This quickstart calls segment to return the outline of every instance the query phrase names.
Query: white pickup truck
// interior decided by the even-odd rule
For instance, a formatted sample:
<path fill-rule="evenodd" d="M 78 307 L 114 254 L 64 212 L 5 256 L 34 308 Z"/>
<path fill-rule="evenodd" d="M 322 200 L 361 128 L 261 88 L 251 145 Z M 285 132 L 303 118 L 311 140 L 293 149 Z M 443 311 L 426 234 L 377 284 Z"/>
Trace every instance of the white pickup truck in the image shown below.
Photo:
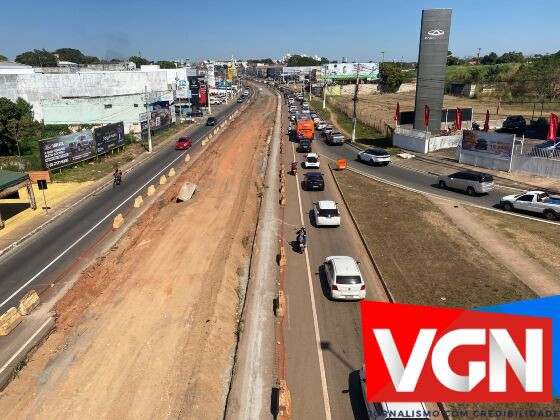
<path fill-rule="evenodd" d="M 506 211 L 511 211 L 515 209 L 536 213 L 543 214 L 547 220 L 556 220 L 560 215 L 560 198 L 554 197 L 550 197 L 548 193 L 541 191 L 529 191 L 522 194 L 516 195 L 510 195 L 503 197 L 500 201 L 501 207 Z"/>

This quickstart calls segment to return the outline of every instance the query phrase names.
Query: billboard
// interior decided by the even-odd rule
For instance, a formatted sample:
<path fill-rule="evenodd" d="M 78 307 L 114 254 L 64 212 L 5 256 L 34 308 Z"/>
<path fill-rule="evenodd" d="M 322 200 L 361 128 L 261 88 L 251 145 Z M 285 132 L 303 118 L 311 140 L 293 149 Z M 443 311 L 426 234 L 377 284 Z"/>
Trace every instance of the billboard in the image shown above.
<path fill-rule="evenodd" d="M 162 103 L 158 104 L 153 104 L 154 109 L 150 113 L 150 117 L 149 124 L 152 131 L 155 131 L 171 124 L 175 122 L 175 110 L 174 106 L 170 106 L 166 103 Z M 148 130 L 148 123 L 145 118 L 144 113 L 140 114 L 141 130 L 141 135 L 147 134 Z"/>
<path fill-rule="evenodd" d="M 463 130 L 463 137 L 461 145 L 462 150 L 481 155 L 490 155 L 494 158 L 507 160 L 511 159 L 513 145 L 514 143 L 514 135 L 512 134 L 490 132 L 467 130 Z"/>
<path fill-rule="evenodd" d="M 227 82 L 230 83 L 232 82 L 233 78 L 233 70 L 232 68 L 228 66 L 227 71 Z"/>
<path fill-rule="evenodd" d="M 59 168 L 92 158 L 96 156 L 92 130 L 84 131 L 54 138 L 39 141 L 39 149 L 41 161 L 43 169 L 47 170 Z"/>
<path fill-rule="evenodd" d="M 206 107 L 208 106 L 207 99 L 207 85 L 204 83 L 200 82 L 199 87 L 199 103 L 201 107 Z"/>
<path fill-rule="evenodd" d="M 429 9 L 422 11 L 422 19 L 420 37 L 415 106 L 416 110 L 414 128 L 420 130 L 425 130 L 423 110 L 428 106 L 432 115 L 437 117 L 429 119 L 428 130 L 435 135 L 440 133 L 440 115 L 442 110 L 449 37 L 451 18 L 451 9 Z"/>
<path fill-rule="evenodd" d="M 321 69 L 320 78 L 325 79 L 341 79 L 364 78 L 379 78 L 379 67 L 378 63 L 332 63 L 330 64 L 322 64 Z M 358 66 L 359 68 L 359 74 L 358 71 Z"/>
<path fill-rule="evenodd" d="M 94 132 L 95 145 L 97 155 L 102 154 L 119 147 L 124 146 L 125 142 L 124 133 L 124 123 L 122 122 L 107 125 L 95 129 Z"/>
<path fill-rule="evenodd" d="M 216 86 L 215 73 L 215 69 L 214 64 L 208 64 L 207 67 L 208 83 L 209 87 L 213 88 Z"/>
<path fill-rule="evenodd" d="M 189 88 L 191 95 L 191 101 L 192 105 L 197 107 L 200 106 L 199 103 L 199 87 L 200 89 L 199 80 L 199 76 L 188 76 Z"/>

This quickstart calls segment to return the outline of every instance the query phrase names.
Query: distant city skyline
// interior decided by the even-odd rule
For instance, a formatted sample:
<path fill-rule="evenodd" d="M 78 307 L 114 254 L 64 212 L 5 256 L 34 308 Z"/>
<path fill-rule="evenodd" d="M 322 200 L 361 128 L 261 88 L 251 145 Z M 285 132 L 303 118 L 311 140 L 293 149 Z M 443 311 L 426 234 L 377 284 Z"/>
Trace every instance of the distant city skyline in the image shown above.
<path fill-rule="evenodd" d="M 560 28 L 557 24 L 560 2 L 553 0 L 534 0 L 530 7 L 518 0 L 485 1 L 433 0 L 405 2 L 396 10 L 394 1 L 380 0 L 373 2 L 348 0 L 343 3 L 325 0 L 319 4 L 306 2 L 298 5 L 296 14 L 290 7 L 282 9 L 277 5 L 250 0 L 235 4 L 221 0 L 214 1 L 210 7 L 198 2 L 194 8 L 184 0 L 168 2 L 165 7 L 155 7 L 153 2 L 139 0 L 134 3 L 103 0 L 87 3 L 64 0 L 53 2 L 30 0 L 26 2 L 9 2 L 3 5 L 3 23 L 0 28 L 0 38 L 9 41 L 0 44 L 0 53 L 13 60 L 19 54 L 28 50 L 45 48 L 50 51 L 64 47 L 76 48 L 88 55 L 94 55 L 102 59 L 123 59 L 140 54 L 151 61 L 188 59 L 192 61 L 229 59 L 232 55 L 237 59 L 281 58 L 287 53 L 313 55 L 339 61 L 344 57 L 349 61 L 381 61 L 383 50 L 386 61 L 417 61 L 421 12 L 423 8 L 449 7 L 453 10 L 449 49 L 458 57 L 476 56 L 480 47 L 481 56 L 493 51 L 499 55 L 509 51 L 521 51 L 524 55 L 552 53 L 560 49 L 560 44 L 553 41 L 560 37 Z"/>

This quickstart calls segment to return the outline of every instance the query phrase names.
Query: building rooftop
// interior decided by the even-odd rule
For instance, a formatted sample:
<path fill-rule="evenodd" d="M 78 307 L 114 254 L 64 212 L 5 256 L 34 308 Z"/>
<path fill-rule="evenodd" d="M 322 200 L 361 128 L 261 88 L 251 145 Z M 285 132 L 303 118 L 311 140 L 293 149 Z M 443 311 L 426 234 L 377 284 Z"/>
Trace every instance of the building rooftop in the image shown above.
<path fill-rule="evenodd" d="M 24 69 L 25 68 L 29 69 L 33 67 L 27 65 L 11 61 L 0 61 L 0 68 L 9 69 L 20 68 Z"/>

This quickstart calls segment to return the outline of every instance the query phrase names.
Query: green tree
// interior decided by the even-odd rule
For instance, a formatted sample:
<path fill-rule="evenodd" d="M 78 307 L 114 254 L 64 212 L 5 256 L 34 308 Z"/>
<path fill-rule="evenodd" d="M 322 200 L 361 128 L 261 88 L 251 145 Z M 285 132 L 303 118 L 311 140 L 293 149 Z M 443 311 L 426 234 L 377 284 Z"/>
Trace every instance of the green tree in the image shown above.
<path fill-rule="evenodd" d="M 491 52 L 491 53 L 486 55 L 482 57 L 481 62 L 481 64 L 488 65 L 492 65 L 497 63 L 498 57 L 496 53 L 495 52 Z"/>
<path fill-rule="evenodd" d="M 389 92 L 396 92 L 399 88 L 403 82 L 404 78 L 402 73 L 401 66 L 397 63 L 383 62 L 380 67 L 380 77 L 384 91 Z"/>
<path fill-rule="evenodd" d="M 152 63 L 148 60 L 138 56 L 131 56 L 127 61 L 134 62 L 138 68 L 142 65 L 145 65 L 150 64 Z"/>
<path fill-rule="evenodd" d="M 49 52 L 44 49 L 40 50 L 36 49 L 34 50 L 25 52 L 17 56 L 16 57 L 15 61 L 24 64 L 31 66 L 38 67 L 57 67 L 57 61 L 55 55 Z"/>
<path fill-rule="evenodd" d="M 16 139 L 20 143 L 25 142 L 31 137 L 35 135 L 41 124 L 33 121 L 33 114 L 31 105 L 21 98 L 19 98 L 14 102 L 6 98 L 0 98 L 0 155 L 15 155 L 17 151 Z M 23 149 L 28 149 L 28 147 L 23 147 Z"/>
<path fill-rule="evenodd" d="M 174 62 L 170 61 L 162 60 L 163 61 L 158 61 L 155 63 L 159 65 L 161 69 L 174 69 L 176 68 L 176 64 Z"/>
<path fill-rule="evenodd" d="M 60 61 L 66 61 L 73 62 L 79 64 L 85 64 L 85 57 L 80 50 L 71 48 L 59 48 L 53 52 L 58 55 Z"/>
<path fill-rule="evenodd" d="M 8 58 L 5 56 L 1 54 L 0 55 L 0 61 L 8 61 Z"/>
<path fill-rule="evenodd" d="M 507 52 L 498 58 L 496 62 L 499 64 L 508 63 L 523 63 L 525 60 L 525 58 L 521 52 L 510 51 L 512 52 Z"/>
<path fill-rule="evenodd" d="M 100 63 L 100 61 L 98 57 L 92 56 L 84 56 L 83 59 L 83 64 L 96 64 Z"/>
<path fill-rule="evenodd" d="M 330 61 L 326 58 L 322 57 L 321 60 L 316 60 L 312 57 L 297 55 L 293 55 L 287 60 L 286 64 L 288 67 L 309 66 L 317 66 L 323 63 L 324 59 L 326 64 Z"/>

